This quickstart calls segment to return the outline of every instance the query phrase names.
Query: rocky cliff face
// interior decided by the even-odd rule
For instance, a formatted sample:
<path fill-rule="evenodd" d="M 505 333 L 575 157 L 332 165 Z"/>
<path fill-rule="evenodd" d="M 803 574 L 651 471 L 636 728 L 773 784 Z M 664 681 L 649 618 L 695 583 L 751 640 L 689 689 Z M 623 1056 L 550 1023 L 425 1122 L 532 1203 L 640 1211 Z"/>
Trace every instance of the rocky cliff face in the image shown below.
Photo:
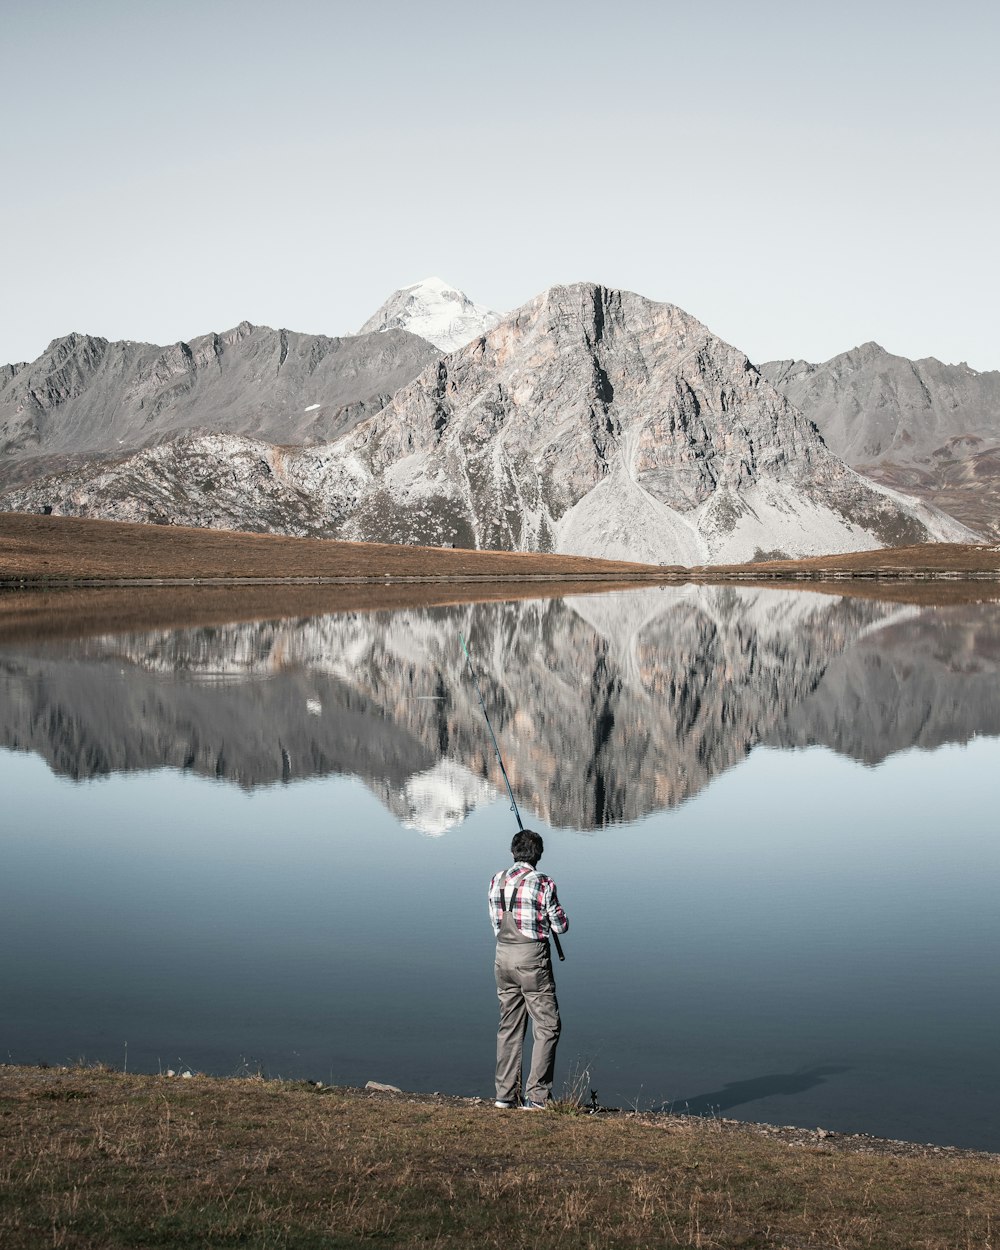
<path fill-rule="evenodd" d="M 52 509 L 56 514 L 162 524 L 182 524 L 213 528 L 321 536 L 331 532 L 322 497 L 311 493 L 289 467 L 295 453 L 270 444 L 232 435 L 188 435 L 116 458 L 91 459 L 78 469 L 44 477 L 28 486 L 10 488 L 0 496 L 0 505 L 9 510 L 42 511 Z"/>
<path fill-rule="evenodd" d="M 501 314 L 474 303 L 467 295 L 437 278 L 431 278 L 396 291 L 361 328 L 360 334 L 402 329 L 426 339 L 445 352 L 457 350 L 488 331 L 502 319 Z"/>
<path fill-rule="evenodd" d="M 943 515 L 861 478 L 830 453 L 815 429 L 737 351 L 678 308 L 589 284 L 552 288 L 466 347 L 431 364 L 379 411 L 331 443 L 288 452 L 233 438 L 223 443 L 206 438 L 65 475 L 3 495 L 5 507 L 140 520 L 162 516 L 187 524 L 219 524 L 381 541 L 547 551 L 688 564 L 746 560 L 761 552 L 805 555 L 934 540 L 968 541 L 973 535 Z"/>
<path fill-rule="evenodd" d="M 56 771 L 80 779 L 128 769 L 183 768 L 248 788 L 332 773 L 360 776 L 402 822 L 425 833 L 441 834 L 501 791 L 502 783 L 456 639 L 460 630 L 468 638 L 516 793 L 523 806 L 555 825 L 588 830 L 636 820 L 695 795 L 761 743 L 790 748 L 818 743 L 871 764 L 898 750 L 965 741 L 976 734 L 1000 734 L 1000 628 L 991 608 L 920 610 L 787 592 L 699 588 L 381 614 L 347 614 L 300 622 L 277 622 L 121 636 L 0 652 L 5 698 L 0 709 L 0 745 L 40 753 Z"/>
<path fill-rule="evenodd" d="M 1000 537 L 1000 372 L 977 372 L 965 364 L 949 365 L 931 358 L 914 361 L 888 353 L 876 343 L 868 343 L 821 364 L 786 360 L 762 364 L 760 372 L 819 428 L 832 451 L 862 473 L 931 502 L 984 534 Z"/>
<path fill-rule="evenodd" d="M 281 445 L 329 441 L 381 407 L 392 394 L 440 354 L 430 344 L 402 330 L 337 339 L 242 324 L 231 330 L 164 347 L 132 342 L 117 342 L 76 334 L 54 341 L 37 361 L 0 370 L 0 450 L 7 481 L 92 453 L 113 453 L 161 442 L 191 430 L 247 435 Z"/>
<path fill-rule="evenodd" d="M 861 480 L 828 452 L 815 428 L 766 382 L 744 356 L 678 308 L 589 284 L 554 288 L 511 315 L 489 334 L 422 373 L 375 416 L 314 459 L 325 463 L 332 512 L 344 536 L 588 554 L 687 564 L 748 559 L 761 550 L 800 555 L 967 535 L 947 520 Z"/>

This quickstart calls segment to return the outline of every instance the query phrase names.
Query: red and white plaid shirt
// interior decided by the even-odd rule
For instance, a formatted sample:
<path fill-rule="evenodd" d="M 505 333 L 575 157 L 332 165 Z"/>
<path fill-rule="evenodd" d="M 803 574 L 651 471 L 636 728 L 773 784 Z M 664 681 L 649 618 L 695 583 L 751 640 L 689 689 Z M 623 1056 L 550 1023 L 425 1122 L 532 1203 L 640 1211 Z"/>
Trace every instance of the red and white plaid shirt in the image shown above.
<path fill-rule="evenodd" d="M 489 911 L 495 934 L 499 933 L 502 913 L 516 888 L 513 915 L 516 926 L 524 936 L 538 940 L 546 940 L 551 932 L 562 934 L 568 931 L 568 919 L 558 901 L 555 884 L 550 877 L 537 872 L 529 863 L 519 862 L 493 876 L 489 889 Z M 501 883 L 506 875 L 505 899 L 501 902 Z"/>

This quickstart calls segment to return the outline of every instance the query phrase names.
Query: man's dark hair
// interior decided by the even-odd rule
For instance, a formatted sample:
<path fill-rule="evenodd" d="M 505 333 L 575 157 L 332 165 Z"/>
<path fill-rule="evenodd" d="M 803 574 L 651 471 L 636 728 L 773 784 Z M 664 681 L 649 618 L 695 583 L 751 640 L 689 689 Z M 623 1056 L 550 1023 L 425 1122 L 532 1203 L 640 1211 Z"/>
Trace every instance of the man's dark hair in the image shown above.
<path fill-rule="evenodd" d="M 529 829 L 522 829 L 514 836 L 511 846 L 511 851 L 516 862 L 526 862 L 535 867 L 542 855 L 544 847 L 542 837 L 536 832 Z"/>

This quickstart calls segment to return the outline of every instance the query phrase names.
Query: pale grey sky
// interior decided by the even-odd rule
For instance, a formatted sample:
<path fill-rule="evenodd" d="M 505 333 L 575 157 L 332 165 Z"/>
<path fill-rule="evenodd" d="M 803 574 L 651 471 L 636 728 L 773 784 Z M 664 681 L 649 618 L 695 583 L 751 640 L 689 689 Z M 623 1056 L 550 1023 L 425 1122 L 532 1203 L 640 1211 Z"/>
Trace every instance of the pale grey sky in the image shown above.
<path fill-rule="evenodd" d="M 5 185 L 0 202 L 3 298 L 0 302 L 0 362 L 34 358 L 55 337 L 73 330 L 166 343 L 249 320 L 329 335 L 355 330 L 392 290 L 436 273 L 498 310 L 515 307 L 553 283 L 590 279 L 679 304 L 757 360 L 796 355 L 818 361 L 871 338 L 893 351 L 999 369 L 1000 199 L 1000 7 L 985 3 L 759 1 L 511 0 L 485 7 L 460 0 L 364 3 L 234 0 L 3 0 L 0 112 L 5 121 Z"/>

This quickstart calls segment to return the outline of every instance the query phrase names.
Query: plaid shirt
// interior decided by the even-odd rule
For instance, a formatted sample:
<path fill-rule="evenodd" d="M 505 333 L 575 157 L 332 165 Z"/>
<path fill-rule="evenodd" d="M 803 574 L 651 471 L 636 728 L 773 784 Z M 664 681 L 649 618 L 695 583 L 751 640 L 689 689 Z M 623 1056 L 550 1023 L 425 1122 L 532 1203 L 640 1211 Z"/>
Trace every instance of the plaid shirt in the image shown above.
<path fill-rule="evenodd" d="M 502 910 L 510 899 L 512 891 L 517 887 L 513 916 L 516 926 L 524 936 L 538 940 L 546 940 L 550 932 L 565 933 L 568 929 L 568 919 L 558 901 L 555 883 L 547 876 L 537 872 L 529 863 L 519 862 L 493 876 L 489 889 L 489 911 L 495 934 L 499 933 Z M 502 908 L 500 884 L 506 874 L 507 883 L 504 890 L 505 898 Z"/>

